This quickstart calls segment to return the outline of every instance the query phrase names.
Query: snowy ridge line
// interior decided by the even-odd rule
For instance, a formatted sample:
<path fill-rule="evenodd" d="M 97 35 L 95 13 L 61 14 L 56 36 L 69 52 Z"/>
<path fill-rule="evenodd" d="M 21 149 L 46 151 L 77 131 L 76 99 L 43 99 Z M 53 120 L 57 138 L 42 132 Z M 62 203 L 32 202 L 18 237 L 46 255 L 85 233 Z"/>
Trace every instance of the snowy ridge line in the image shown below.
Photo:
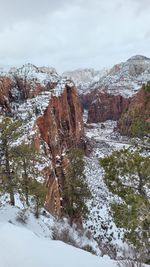
<path fill-rule="evenodd" d="M 137 55 L 130 58 L 125 62 L 120 63 L 115 65 L 110 69 L 106 69 L 101 71 L 96 71 L 92 69 L 81 69 L 64 73 L 63 75 L 73 79 L 78 88 L 79 94 L 86 94 L 91 92 L 92 90 L 97 89 L 101 92 L 106 92 L 113 95 L 121 95 L 127 98 L 131 97 L 138 92 L 141 87 L 143 83 L 145 83 L 150 80 L 150 59 L 139 55 Z"/>

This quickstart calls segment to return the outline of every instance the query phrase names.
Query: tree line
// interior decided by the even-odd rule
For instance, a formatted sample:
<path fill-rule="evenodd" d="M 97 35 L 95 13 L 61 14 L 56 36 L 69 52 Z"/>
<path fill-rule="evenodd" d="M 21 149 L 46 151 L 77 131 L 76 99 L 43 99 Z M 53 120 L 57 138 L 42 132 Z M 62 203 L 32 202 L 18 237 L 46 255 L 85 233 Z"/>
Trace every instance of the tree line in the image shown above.
<path fill-rule="evenodd" d="M 119 151 L 115 151 L 110 155 L 100 160 L 100 164 L 104 170 L 104 179 L 110 191 L 118 197 L 118 201 L 114 201 L 111 206 L 115 222 L 117 226 L 125 229 L 125 235 L 124 237 L 127 242 L 136 248 L 136 249 L 142 256 L 145 262 L 149 263 L 150 259 L 149 254 L 150 256 L 150 152 L 148 148 L 145 152 L 145 148 L 136 148 L 130 147 L 128 148 L 124 148 Z"/>
<path fill-rule="evenodd" d="M 1 194 L 7 193 L 9 196 L 9 201 L 11 205 L 15 206 L 15 198 L 16 194 L 19 194 L 21 200 L 27 207 L 34 206 L 34 213 L 38 219 L 41 207 L 44 207 L 47 191 L 45 185 L 37 180 L 40 174 L 35 166 L 39 165 L 40 157 L 38 152 L 32 143 L 26 143 L 25 141 L 21 141 L 22 137 L 21 122 L 17 120 L 13 122 L 12 118 L 4 117 L 0 122 L 0 190 Z M 91 196 L 90 191 L 86 182 L 84 171 L 84 152 L 77 148 L 72 148 L 66 156 L 68 160 L 68 164 L 66 169 L 66 173 L 64 178 L 62 194 L 63 204 L 61 215 L 64 216 L 69 216 L 71 225 L 73 222 L 75 217 L 85 217 L 88 213 L 86 202 Z"/>
<path fill-rule="evenodd" d="M 40 208 L 44 205 L 46 190 L 45 186 L 36 179 L 38 176 L 38 171 L 35 167 L 35 165 L 39 160 L 39 155 L 32 144 L 29 144 L 24 141 L 19 141 L 19 136 L 20 138 L 22 133 L 21 128 L 21 121 L 14 121 L 8 117 L 4 117 L 0 123 L 0 188 L 1 194 L 7 193 L 9 196 L 9 201 L 11 205 L 15 206 L 15 195 L 19 194 L 20 198 L 26 205 L 28 208 L 31 204 L 31 198 L 32 200 L 32 205 L 34 205 L 35 216 L 38 218 L 39 216 Z"/>

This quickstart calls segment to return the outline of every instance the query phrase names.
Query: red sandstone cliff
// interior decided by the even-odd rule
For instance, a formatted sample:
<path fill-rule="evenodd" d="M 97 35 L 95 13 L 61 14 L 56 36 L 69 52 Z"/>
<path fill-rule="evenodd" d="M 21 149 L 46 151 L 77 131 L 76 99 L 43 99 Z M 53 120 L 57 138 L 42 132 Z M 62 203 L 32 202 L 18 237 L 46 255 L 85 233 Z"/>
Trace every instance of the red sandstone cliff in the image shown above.
<path fill-rule="evenodd" d="M 10 91 L 13 87 L 14 86 L 14 82 L 11 78 L 7 77 L 0 77 L 0 112 L 2 108 L 4 110 L 10 111 L 9 101 L 9 97 Z"/>
<path fill-rule="evenodd" d="M 113 95 L 106 92 L 101 92 L 98 90 L 94 90 L 89 93 L 85 95 L 81 96 L 81 101 L 82 105 L 84 108 L 88 108 L 88 123 L 94 123 L 103 122 L 107 120 L 117 120 L 121 117 L 122 112 L 128 108 L 130 102 L 130 98 L 124 98 L 123 96 L 119 95 Z"/>
<path fill-rule="evenodd" d="M 72 147 L 79 147 L 84 148 L 83 131 L 82 111 L 81 108 L 78 95 L 75 87 L 69 88 L 67 85 L 62 94 L 58 97 L 52 97 L 50 101 L 48 106 L 43 115 L 37 118 L 37 124 L 39 128 L 42 139 L 48 144 L 50 154 L 53 165 L 53 169 L 48 178 L 46 182 L 49 189 L 49 193 L 47 197 L 47 208 L 52 212 L 58 215 L 60 211 L 61 207 L 61 193 L 63 185 L 63 180 L 65 172 L 65 167 L 67 163 L 65 158 L 64 153 Z"/>
<path fill-rule="evenodd" d="M 118 129 L 122 135 L 137 136 L 143 136 L 149 134 L 150 134 L 150 91 L 146 91 L 144 85 L 143 88 L 133 97 L 132 98 L 129 106 L 127 111 L 123 113 L 121 117 L 118 122 Z"/>
<path fill-rule="evenodd" d="M 36 77 L 24 76 L 21 71 L 21 76 L 15 73 L 15 75 L 8 75 L 8 77 L 0 77 L 0 113 L 3 115 L 10 115 L 15 118 L 20 118 L 23 122 L 24 128 L 29 138 L 31 136 L 37 149 L 41 149 L 41 142 L 44 143 L 46 157 L 48 157 L 51 163 L 42 170 L 45 176 L 45 183 L 48 188 L 48 192 L 46 200 L 46 207 L 51 213 L 58 216 L 61 211 L 62 199 L 61 199 L 64 175 L 67 162 L 65 155 L 68 150 L 72 147 L 80 147 L 84 148 L 84 136 L 82 116 L 82 112 L 78 95 L 74 84 L 70 81 L 62 79 L 55 74 L 55 77 L 48 76 L 43 73 L 40 73 L 41 77 L 46 77 L 45 81 L 38 80 L 39 74 L 39 70 L 37 70 Z"/>

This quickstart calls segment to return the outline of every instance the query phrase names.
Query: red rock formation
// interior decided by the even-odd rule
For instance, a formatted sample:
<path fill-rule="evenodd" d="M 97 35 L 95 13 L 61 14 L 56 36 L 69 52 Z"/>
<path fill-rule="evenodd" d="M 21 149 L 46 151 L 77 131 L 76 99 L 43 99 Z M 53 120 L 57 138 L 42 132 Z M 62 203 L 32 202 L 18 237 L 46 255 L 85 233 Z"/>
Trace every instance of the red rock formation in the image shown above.
<path fill-rule="evenodd" d="M 64 175 L 66 163 L 66 159 L 63 155 L 63 153 L 73 146 L 83 147 L 84 143 L 83 138 L 83 131 L 82 112 L 77 92 L 75 87 L 70 88 L 66 86 L 64 92 L 58 97 L 52 97 L 47 108 L 42 116 L 37 119 L 37 124 L 39 128 L 41 135 L 42 139 L 48 144 L 49 150 L 53 164 L 53 170 L 50 174 L 48 179 L 46 183 L 49 189 L 47 200 L 47 208 L 52 212 L 58 215 L 60 211 L 61 205 L 61 192 L 63 184 Z"/>
<path fill-rule="evenodd" d="M 81 101 L 83 106 L 86 107 L 87 104 L 88 110 L 88 123 L 94 123 L 103 122 L 107 120 L 118 120 L 120 117 L 123 111 L 127 109 L 130 102 L 130 100 L 129 98 L 127 99 L 122 96 L 118 95 L 112 95 L 108 93 L 101 92 L 97 90 L 95 90 L 90 93 L 86 95 L 81 97 Z"/>
<path fill-rule="evenodd" d="M 34 127 L 36 130 L 34 136 L 32 136 L 34 144 L 39 151 L 41 139 L 47 143 L 46 154 L 51 159 L 51 166 L 44 168 L 45 183 L 48 188 L 48 193 L 46 199 L 46 207 L 51 213 L 58 216 L 61 211 L 62 200 L 61 198 L 65 171 L 67 160 L 64 154 L 72 147 L 80 147 L 84 148 L 84 137 L 82 116 L 82 112 L 79 98 L 76 89 L 72 83 L 66 84 L 57 97 L 52 94 L 47 103 L 45 110 L 41 115 L 37 114 L 30 114 L 29 120 L 35 118 L 35 115 L 39 115 L 35 120 Z M 0 102 L 1 112 L 6 115 L 8 111 L 16 116 L 18 106 L 23 103 L 27 102 L 29 98 L 33 99 L 40 93 L 45 91 L 50 93 L 51 90 L 55 90 L 56 83 L 48 83 L 44 85 L 36 81 L 16 76 L 11 78 L 3 77 L 0 78 Z M 10 109 L 15 105 L 15 114 L 13 109 Z M 23 112 L 25 107 L 29 107 L 24 105 Z M 36 103 L 35 99 L 34 103 Z"/>
<path fill-rule="evenodd" d="M 72 146 L 72 144 L 76 144 L 81 142 L 81 137 L 83 133 L 82 117 L 82 113 L 80 104 L 76 89 L 72 88 L 66 87 L 62 94 L 57 97 L 53 96 L 50 101 L 48 107 L 45 111 L 43 116 L 41 116 L 37 119 L 37 123 L 41 133 L 43 140 L 51 147 L 51 151 L 55 150 L 54 157 L 60 152 L 60 146 L 62 151 L 63 146 L 68 148 Z"/>
<path fill-rule="evenodd" d="M 0 77 L 0 105 L 1 109 L 4 109 L 6 111 L 10 111 L 9 98 L 10 89 L 13 88 L 14 84 L 14 82 L 11 78 L 7 77 Z"/>
<path fill-rule="evenodd" d="M 145 90 L 145 89 L 144 85 L 143 88 L 133 97 L 132 98 L 129 106 L 127 111 L 123 113 L 119 121 L 118 122 L 118 129 L 122 135 L 137 136 L 142 136 L 145 134 L 146 134 L 150 133 L 150 90 L 149 92 Z"/>
<path fill-rule="evenodd" d="M 81 94 L 80 96 L 81 106 L 82 104 L 82 109 L 86 109 L 88 110 L 90 106 L 94 99 L 95 100 L 98 96 L 98 91 L 96 90 L 93 90 L 89 91 L 89 92 L 85 94 Z"/>

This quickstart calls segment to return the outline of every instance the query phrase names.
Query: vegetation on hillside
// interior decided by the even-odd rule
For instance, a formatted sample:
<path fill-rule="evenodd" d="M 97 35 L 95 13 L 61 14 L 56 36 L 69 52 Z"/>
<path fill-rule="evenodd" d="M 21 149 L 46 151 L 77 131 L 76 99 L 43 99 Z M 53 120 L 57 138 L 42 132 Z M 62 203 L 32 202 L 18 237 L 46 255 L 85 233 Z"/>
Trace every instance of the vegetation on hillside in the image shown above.
<path fill-rule="evenodd" d="M 115 222 L 118 227 L 122 227 L 126 229 L 125 238 L 130 244 L 135 246 L 136 250 L 140 252 L 144 250 L 145 256 L 145 260 L 150 260 L 149 256 L 150 242 L 150 156 L 131 148 L 127 149 L 122 149 L 122 150 L 113 152 L 111 155 L 104 158 L 100 160 L 100 164 L 104 169 L 105 173 L 104 175 L 104 179 L 110 191 L 119 197 L 118 201 L 114 202 L 112 205 L 112 210 Z"/>
<path fill-rule="evenodd" d="M 35 216 L 38 217 L 39 215 L 40 209 L 44 204 L 45 199 L 46 195 L 46 191 L 45 186 L 41 183 L 36 180 L 39 174 L 35 166 L 39 161 L 39 156 L 37 152 L 32 144 L 28 144 L 24 142 L 17 142 L 21 136 L 21 121 L 13 121 L 10 117 L 6 117 L 1 120 L 0 125 L 0 190 L 2 194 L 8 193 L 9 195 L 11 205 L 15 205 L 15 195 L 19 194 L 21 201 L 30 207 L 32 201 L 32 206 L 34 206 Z"/>
<path fill-rule="evenodd" d="M 118 125 L 121 133 L 122 134 L 128 135 L 132 137 L 138 137 L 142 138 L 145 136 L 149 136 L 150 134 L 150 87 L 150 81 L 146 83 L 148 84 L 143 84 L 142 88 L 143 92 L 142 98 L 140 99 L 141 103 L 138 102 L 137 105 L 134 106 L 134 102 L 130 103 L 132 104 L 127 111 L 124 112 L 119 120 L 119 121 Z"/>
<path fill-rule="evenodd" d="M 69 215 L 71 224 L 72 224 L 74 219 L 76 218 L 80 218 L 80 217 L 84 218 L 87 216 L 88 212 L 86 202 L 91 196 L 91 194 L 86 181 L 85 179 L 84 168 L 84 155 L 82 150 L 75 148 L 69 152 L 68 156 L 68 160 L 69 160 L 64 182 L 63 194 L 63 198 L 64 202 L 63 212 L 65 215 Z"/>

